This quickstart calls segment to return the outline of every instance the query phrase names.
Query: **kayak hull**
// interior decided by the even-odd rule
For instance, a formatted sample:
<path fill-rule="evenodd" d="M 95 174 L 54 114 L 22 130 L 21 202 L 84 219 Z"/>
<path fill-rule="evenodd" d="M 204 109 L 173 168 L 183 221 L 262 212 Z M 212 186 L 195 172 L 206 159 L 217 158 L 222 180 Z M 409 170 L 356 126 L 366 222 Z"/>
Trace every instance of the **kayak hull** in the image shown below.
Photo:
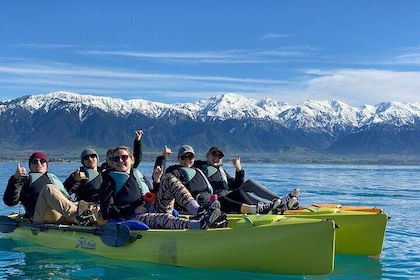
<path fill-rule="evenodd" d="M 11 233 L 12 237 L 29 241 L 51 248 L 73 250 L 115 259 L 141 261 L 194 268 L 236 270 L 272 274 L 295 274 L 302 275 L 325 274 L 330 273 L 334 267 L 335 239 L 335 223 L 331 221 L 316 219 L 291 218 L 278 215 L 264 215 L 234 219 L 234 228 L 229 228 L 202 230 L 153 230 L 131 231 L 132 235 L 138 236 L 130 239 L 128 243 L 120 247 L 111 247 L 104 244 L 98 236 L 92 234 L 67 230 L 51 229 L 40 231 L 30 227 L 18 227 Z"/>
<path fill-rule="evenodd" d="M 310 206 L 309 208 L 285 211 L 284 216 L 290 217 L 310 219 L 329 219 L 334 220 L 339 227 L 336 232 L 336 253 L 344 254 L 376 256 L 381 253 L 385 236 L 387 222 L 389 218 L 381 209 L 377 208 L 358 206 L 338 206 L 334 204 L 324 204 L 324 206 L 333 206 L 328 207 Z M 352 209 L 351 211 L 341 209 Z"/>

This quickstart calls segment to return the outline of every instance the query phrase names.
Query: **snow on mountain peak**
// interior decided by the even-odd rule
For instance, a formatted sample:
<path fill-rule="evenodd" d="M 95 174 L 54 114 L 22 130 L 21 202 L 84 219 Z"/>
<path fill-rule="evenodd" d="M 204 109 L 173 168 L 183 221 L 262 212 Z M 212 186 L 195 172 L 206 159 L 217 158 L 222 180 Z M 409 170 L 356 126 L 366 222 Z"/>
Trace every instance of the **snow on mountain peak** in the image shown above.
<path fill-rule="evenodd" d="M 420 103 L 415 103 L 411 104 L 398 102 L 385 102 L 377 104 L 374 113 L 370 119 L 371 123 L 391 122 L 398 126 L 411 125 L 415 124 L 415 120 L 420 118 Z"/>
<path fill-rule="evenodd" d="M 294 105 L 273 100 L 268 98 L 260 100 L 256 100 L 232 93 L 228 93 L 212 97 L 207 100 L 201 100 L 196 102 L 168 104 L 149 101 L 142 99 L 123 100 L 118 98 L 102 97 L 66 92 L 53 92 L 40 95 L 26 96 L 7 103 L 11 106 L 17 106 L 25 108 L 32 112 L 37 110 L 64 109 L 78 110 L 79 118 L 83 120 L 93 113 L 92 110 L 97 109 L 117 115 L 126 115 L 134 113 L 142 114 L 151 118 L 167 117 L 182 115 L 192 119 L 266 119 L 277 122 L 290 129 L 305 129 L 323 131 L 332 134 L 337 131 L 345 130 L 351 127 L 362 127 L 367 125 L 388 124 L 399 126 L 408 125 L 418 125 L 420 117 L 420 103 L 383 102 L 376 105 L 365 105 L 359 108 L 352 107 L 340 101 L 332 100 L 317 101 L 309 99 L 301 104 Z"/>
<path fill-rule="evenodd" d="M 296 129 L 301 128 L 299 129 L 325 130 L 329 132 L 340 130 L 345 130 L 348 126 L 357 126 L 357 110 L 354 108 L 342 102 L 330 100 L 321 101 L 309 100 L 301 104 L 291 107 L 280 114 L 280 118 L 285 126 Z"/>
<path fill-rule="evenodd" d="M 236 119 L 249 118 L 263 118 L 270 117 L 270 113 L 256 105 L 257 101 L 236 94 L 230 93 L 226 93 L 228 94 L 218 95 L 210 98 L 208 101 L 200 103 L 200 109 L 203 116 L 222 119 L 228 119 L 232 118 Z"/>

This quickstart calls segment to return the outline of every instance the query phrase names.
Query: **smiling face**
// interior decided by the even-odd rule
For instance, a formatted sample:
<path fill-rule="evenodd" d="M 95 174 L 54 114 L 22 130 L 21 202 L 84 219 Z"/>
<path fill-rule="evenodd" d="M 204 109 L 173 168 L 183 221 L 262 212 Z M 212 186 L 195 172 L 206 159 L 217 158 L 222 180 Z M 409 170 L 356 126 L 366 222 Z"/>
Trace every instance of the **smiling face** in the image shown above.
<path fill-rule="evenodd" d="M 130 173 L 132 167 L 134 162 L 134 157 L 131 151 L 128 147 L 122 146 L 117 148 L 116 148 L 113 153 L 112 162 L 113 160 L 113 166 L 116 171 Z"/>
<path fill-rule="evenodd" d="M 223 154 L 219 153 L 220 152 L 216 152 L 212 151 L 214 152 L 208 152 L 207 155 L 207 161 L 209 165 L 217 167 L 221 165 L 222 165 L 223 161 Z"/>
<path fill-rule="evenodd" d="M 178 160 L 181 166 L 186 167 L 192 167 L 194 165 L 195 159 L 195 155 L 192 153 L 187 153 L 183 155 L 178 157 Z"/>
<path fill-rule="evenodd" d="M 35 158 L 31 160 L 29 164 L 30 166 L 30 171 L 34 173 L 43 173 L 47 172 L 47 162 L 43 159 L 37 158 Z"/>

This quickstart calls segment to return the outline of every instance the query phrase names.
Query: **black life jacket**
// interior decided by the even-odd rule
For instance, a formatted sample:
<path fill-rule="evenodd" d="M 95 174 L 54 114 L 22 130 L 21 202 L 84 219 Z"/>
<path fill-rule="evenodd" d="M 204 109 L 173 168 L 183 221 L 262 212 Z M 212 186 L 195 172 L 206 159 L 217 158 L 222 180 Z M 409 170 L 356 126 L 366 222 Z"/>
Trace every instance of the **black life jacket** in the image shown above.
<path fill-rule="evenodd" d="M 85 173 L 87 178 L 79 188 L 77 189 L 76 194 L 78 200 L 84 200 L 90 202 L 97 202 L 99 194 L 99 189 L 102 183 L 102 178 L 101 174 L 97 171 L 93 169 L 84 167 L 81 167 L 80 170 Z"/>
<path fill-rule="evenodd" d="M 143 198 L 143 193 L 137 178 L 135 177 L 133 173 L 129 174 L 124 172 L 114 171 L 110 171 L 109 174 L 113 179 L 115 183 L 115 187 L 114 204 L 117 205 L 125 205 L 130 204 Z"/>
<path fill-rule="evenodd" d="M 223 166 L 216 167 L 206 164 L 200 166 L 213 188 L 214 192 L 214 193 L 218 194 L 219 192 L 228 191 L 229 189 L 228 184 L 228 180 L 226 174 L 226 173 L 222 167 Z"/>
<path fill-rule="evenodd" d="M 204 173 L 200 170 L 196 168 L 183 167 L 179 167 L 179 169 L 182 173 L 184 176 L 185 180 L 185 185 L 194 197 L 197 197 L 198 194 L 201 193 L 205 192 L 211 194 L 213 193 L 213 189 L 210 183 L 207 179 Z"/>

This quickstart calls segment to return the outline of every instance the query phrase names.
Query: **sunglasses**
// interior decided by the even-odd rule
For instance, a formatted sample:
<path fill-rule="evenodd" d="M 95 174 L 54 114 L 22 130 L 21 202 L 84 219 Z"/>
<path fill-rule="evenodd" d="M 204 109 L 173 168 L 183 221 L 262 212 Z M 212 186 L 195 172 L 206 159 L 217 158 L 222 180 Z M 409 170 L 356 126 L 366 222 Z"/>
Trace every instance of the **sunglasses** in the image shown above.
<path fill-rule="evenodd" d="M 185 155 L 181 156 L 182 161 L 183 160 L 187 159 L 191 160 L 195 158 L 195 155 Z"/>
<path fill-rule="evenodd" d="M 112 159 L 113 162 L 119 162 L 120 160 L 125 161 L 129 158 L 129 155 L 122 155 L 121 157 L 119 156 L 114 156 Z"/>
<path fill-rule="evenodd" d="M 31 163 L 34 164 L 38 164 L 38 163 L 42 165 L 46 163 L 47 161 L 43 159 L 35 159 L 31 160 Z"/>
<path fill-rule="evenodd" d="M 88 160 L 89 158 L 92 159 L 96 158 L 97 156 L 94 154 L 89 154 L 91 155 L 87 155 L 83 157 L 83 160 Z"/>
<path fill-rule="evenodd" d="M 224 157 L 222 154 L 216 152 L 212 152 L 211 155 L 211 156 L 218 157 L 220 159 Z"/>

